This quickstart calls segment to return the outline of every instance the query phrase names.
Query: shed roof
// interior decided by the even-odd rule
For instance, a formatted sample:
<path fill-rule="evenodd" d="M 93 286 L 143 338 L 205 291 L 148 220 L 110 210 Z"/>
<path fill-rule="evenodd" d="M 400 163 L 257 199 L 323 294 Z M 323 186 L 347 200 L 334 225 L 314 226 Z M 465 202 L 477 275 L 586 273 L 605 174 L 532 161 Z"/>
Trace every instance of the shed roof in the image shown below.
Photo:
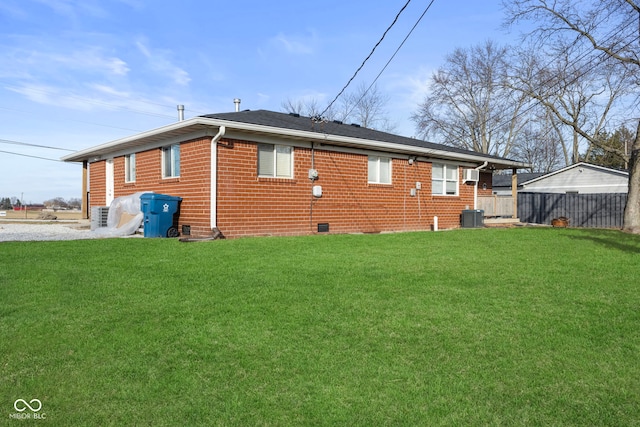
<path fill-rule="evenodd" d="M 512 174 L 495 174 L 492 178 L 492 186 L 495 190 L 496 187 L 507 187 L 511 188 L 512 184 Z M 517 173 L 517 184 L 521 185 L 524 183 L 544 175 L 546 174 L 542 172 L 538 172 L 536 173 Z"/>
<path fill-rule="evenodd" d="M 606 173 L 623 177 L 628 177 L 628 172 L 623 170 L 614 169 L 602 166 L 592 164 L 584 162 L 579 162 L 558 170 L 545 174 L 539 176 L 528 180 L 523 183 L 528 184 L 537 182 L 573 169 L 580 168 L 587 168 L 604 173 Z"/>

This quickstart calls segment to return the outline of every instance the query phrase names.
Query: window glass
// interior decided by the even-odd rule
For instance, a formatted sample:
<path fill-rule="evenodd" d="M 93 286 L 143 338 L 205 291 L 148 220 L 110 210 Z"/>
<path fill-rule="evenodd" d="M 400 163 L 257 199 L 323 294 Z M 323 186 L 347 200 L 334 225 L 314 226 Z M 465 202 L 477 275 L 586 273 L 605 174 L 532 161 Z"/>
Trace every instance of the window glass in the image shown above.
<path fill-rule="evenodd" d="M 438 181 L 434 180 L 433 183 L 433 194 L 443 194 L 443 181 Z"/>
<path fill-rule="evenodd" d="M 268 177 L 291 178 L 293 175 L 292 159 L 293 161 L 293 150 L 291 146 L 284 146 L 268 144 L 258 144 L 258 175 L 261 176 Z"/>
<path fill-rule="evenodd" d="M 167 147 L 163 147 L 162 151 L 163 177 L 167 178 L 170 177 L 180 177 L 180 144 L 175 144 Z"/>
<path fill-rule="evenodd" d="M 368 156 L 368 182 L 372 183 L 383 184 L 391 184 L 391 158 L 375 156 Z"/>
<path fill-rule="evenodd" d="M 457 172 L 457 167 L 453 167 L 449 165 L 446 168 L 446 178 L 449 182 L 449 180 L 457 181 L 457 176 L 458 170 Z"/>
<path fill-rule="evenodd" d="M 382 183 L 390 183 L 391 181 L 390 168 L 390 159 L 388 158 L 381 158 L 380 161 L 380 168 L 379 166 L 380 173 L 379 182 Z"/>
<path fill-rule="evenodd" d="M 454 195 L 456 194 L 457 186 L 457 182 L 447 181 L 446 182 L 446 194 L 449 195 Z"/>
<path fill-rule="evenodd" d="M 261 176 L 274 176 L 274 152 L 273 145 L 260 144 L 258 147 L 258 174 Z"/>
<path fill-rule="evenodd" d="M 458 195 L 458 167 L 456 166 L 445 164 L 440 164 L 434 163 L 432 166 L 432 195 Z"/>
<path fill-rule="evenodd" d="M 378 157 L 370 156 L 369 155 L 368 162 L 368 181 L 371 182 L 376 182 L 377 180 L 377 167 Z"/>
<path fill-rule="evenodd" d="M 179 144 L 171 145 L 172 159 L 173 176 L 180 176 L 180 146 Z"/>
<path fill-rule="evenodd" d="M 291 164 L 291 146 L 276 146 L 276 177 L 292 177 Z"/>
<path fill-rule="evenodd" d="M 136 170 L 135 153 L 125 156 L 125 182 L 134 182 L 136 179 Z"/>
<path fill-rule="evenodd" d="M 440 180 L 444 178 L 444 165 L 440 164 L 433 164 L 433 177 L 434 179 L 438 179 Z"/>

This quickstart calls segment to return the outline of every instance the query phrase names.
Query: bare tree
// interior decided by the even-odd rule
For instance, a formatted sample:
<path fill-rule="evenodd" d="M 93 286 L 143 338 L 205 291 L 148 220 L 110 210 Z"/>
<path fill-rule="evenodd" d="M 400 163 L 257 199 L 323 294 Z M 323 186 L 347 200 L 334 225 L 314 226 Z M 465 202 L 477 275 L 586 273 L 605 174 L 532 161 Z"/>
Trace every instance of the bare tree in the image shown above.
<path fill-rule="evenodd" d="M 511 88 L 521 91 L 544 107 L 550 117 L 550 124 L 554 127 L 565 158 L 565 166 L 579 161 L 581 149 L 586 143 L 587 154 L 607 124 L 613 111 L 613 107 L 620 104 L 630 89 L 631 75 L 627 69 L 613 66 L 605 60 L 594 64 L 588 54 L 578 53 L 575 46 L 565 45 L 559 41 L 551 55 L 541 55 L 537 48 L 520 51 L 520 57 L 510 82 Z M 550 62 L 548 56 L 553 58 Z"/>
<path fill-rule="evenodd" d="M 640 137 L 640 117 L 637 100 L 640 95 L 637 77 L 640 71 L 639 37 L 640 33 L 640 3 L 634 0 L 532 0 L 502 0 L 507 14 L 506 24 L 510 25 L 522 21 L 533 21 L 535 29 L 527 35 L 540 45 L 551 48 L 559 43 L 565 45 L 571 40 L 575 46 L 587 46 L 591 52 L 591 63 L 605 62 L 615 68 L 629 70 L 635 75 L 635 99 L 630 105 L 634 105 L 634 110 L 624 112 L 628 115 L 634 114 L 636 123 L 636 131 L 629 161 L 629 188 L 627 202 L 625 209 L 623 231 L 640 234 Z M 592 144 L 598 144 L 598 138 L 575 123 L 566 123 L 576 132 Z M 582 53 L 582 48 L 574 50 Z"/>
<path fill-rule="evenodd" d="M 540 106 L 533 106 L 527 110 L 528 119 L 527 124 L 520 134 L 519 142 L 514 149 L 514 157 L 530 165 L 529 172 L 543 172 L 547 173 L 557 169 L 564 165 L 563 148 L 563 144 L 557 142 L 564 136 L 558 130 L 556 123 L 547 110 Z"/>
<path fill-rule="evenodd" d="M 459 48 L 446 57 L 446 64 L 433 74 L 429 93 L 412 118 L 416 123 L 420 135 L 425 138 L 432 138 L 441 143 L 478 152 L 506 157 L 510 155 L 526 122 L 520 114 L 528 99 L 520 93 L 509 88 L 506 83 L 510 66 L 508 48 L 499 46 L 490 40 L 468 49 Z"/>
<path fill-rule="evenodd" d="M 287 100 L 282 102 L 281 106 L 283 110 L 288 113 L 297 114 L 307 117 L 314 117 L 319 116 L 323 109 L 319 105 L 317 99 L 299 100 L 293 100 L 288 98 Z"/>
<path fill-rule="evenodd" d="M 369 86 L 363 83 L 354 92 L 346 93 L 338 104 L 333 106 L 324 113 L 323 119 L 340 121 L 345 123 L 350 122 L 356 123 L 367 128 L 391 132 L 396 127 L 390 120 L 386 108 L 389 98 L 380 92 L 377 85 Z M 298 100 L 294 100 L 288 99 L 281 104 L 282 108 L 285 112 L 298 114 L 308 117 L 318 117 L 322 114 L 323 110 L 319 105 L 318 99 Z"/>
<path fill-rule="evenodd" d="M 390 97 L 380 92 L 377 85 L 369 86 L 363 83 L 357 87 L 355 91 L 346 95 L 343 99 L 341 111 L 345 112 L 344 116 L 338 120 L 344 121 L 350 120 L 364 127 L 374 129 L 390 132 L 394 130 L 395 126 L 390 121 L 386 108 Z"/>

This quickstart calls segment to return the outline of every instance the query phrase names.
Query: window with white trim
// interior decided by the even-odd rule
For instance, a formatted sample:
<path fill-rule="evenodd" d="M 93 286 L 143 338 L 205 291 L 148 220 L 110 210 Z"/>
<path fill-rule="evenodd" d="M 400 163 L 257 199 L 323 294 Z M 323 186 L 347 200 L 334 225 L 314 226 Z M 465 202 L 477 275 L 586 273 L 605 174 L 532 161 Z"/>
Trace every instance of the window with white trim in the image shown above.
<path fill-rule="evenodd" d="M 171 178 L 180 176 L 180 143 L 167 146 L 162 148 L 162 172 L 163 178 Z"/>
<path fill-rule="evenodd" d="M 391 158 L 387 157 L 375 156 L 368 156 L 368 182 L 376 184 L 391 184 Z"/>
<path fill-rule="evenodd" d="M 258 176 L 262 177 L 283 178 L 293 178 L 293 148 L 289 146 L 269 144 L 258 144 Z"/>
<path fill-rule="evenodd" d="M 124 156 L 125 164 L 125 182 L 136 182 L 136 166 L 135 153 L 132 154 L 129 154 Z"/>
<path fill-rule="evenodd" d="M 458 195 L 458 167 L 448 164 L 432 163 L 432 195 Z"/>

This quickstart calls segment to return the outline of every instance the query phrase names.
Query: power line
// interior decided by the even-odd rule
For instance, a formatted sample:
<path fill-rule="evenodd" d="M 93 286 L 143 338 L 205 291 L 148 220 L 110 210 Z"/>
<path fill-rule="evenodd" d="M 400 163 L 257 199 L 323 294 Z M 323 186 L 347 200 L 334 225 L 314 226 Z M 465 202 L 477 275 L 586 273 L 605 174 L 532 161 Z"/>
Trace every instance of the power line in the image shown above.
<path fill-rule="evenodd" d="M 382 36 L 377 43 L 376 43 L 371 51 L 345 85 L 336 96 L 322 112 L 319 116 L 322 117 L 331 107 L 335 102 L 343 93 L 373 54 L 378 46 L 381 44 L 386 35 L 395 24 L 399 18 L 399 17 L 409 4 L 412 0 L 408 0 L 405 4 L 400 10 L 395 17 L 393 21 L 390 25 L 385 31 Z"/>
<path fill-rule="evenodd" d="M 49 149 L 56 150 L 67 151 L 72 152 L 77 150 L 68 149 L 50 146 L 41 145 L 21 142 L 17 141 L 2 139 L 0 137 L 0 143 L 16 145 L 33 147 Z"/>
<path fill-rule="evenodd" d="M 58 159 L 54 159 L 37 156 L 13 152 L 8 151 L 0 150 L 0 153 L 4 153 L 14 155 L 25 157 L 33 158 L 43 160 L 45 160 L 57 162 L 62 162 L 62 161 Z"/>
<path fill-rule="evenodd" d="M 348 112 L 346 115 L 348 116 L 356 107 L 362 100 L 375 84 L 382 74 L 386 69 L 402 47 L 407 40 L 421 21 L 432 5 L 435 0 L 431 0 L 431 1 L 427 6 L 412 28 L 411 29 L 382 69 L 373 81 L 357 101 Z"/>
<path fill-rule="evenodd" d="M 575 75 L 567 84 L 569 85 L 575 83 L 578 79 L 582 77 L 594 67 L 609 59 L 608 55 L 604 52 L 599 52 L 594 56 L 595 61 L 586 64 L 582 62 L 594 53 L 593 50 L 586 50 L 571 61 L 576 64 L 583 63 L 577 67 Z M 530 106 L 525 108 L 515 116 L 505 120 L 493 126 L 487 133 L 491 133 L 496 129 L 501 127 L 514 119 L 519 118 L 543 102 L 533 99 Z M 562 51 L 553 56 L 546 64 L 538 69 L 546 69 L 563 55 L 567 54 L 571 48 L 575 47 L 582 38 L 578 37 L 569 45 L 564 47 Z M 613 29 L 602 42 L 605 43 L 614 39 L 615 35 L 626 29 L 626 27 Z M 458 138 L 463 139 L 469 135 L 468 129 L 461 129 L 456 132 L 458 134 Z M 543 87 L 552 82 L 556 76 L 552 75 L 544 81 L 538 83 Z M 621 50 L 639 38 L 637 37 L 619 49 Z M 554 87 L 561 83 L 556 83 L 546 90 L 548 94 Z M 492 119 L 491 115 L 485 119 L 485 123 Z M 601 23 L 607 18 L 603 17 Z"/>
<path fill-rule="evenodd" d="M 610 59 L 606 52 L 600 52 L 595 55 L 596 63 L 591 62 L 587 64 L 582 63 L 576 70 L 577 74 L 566 85 L 574 84 L 578 79 L 582 77 L 594 67 Z M 566 54 L 581 41 L 582 38 L 579 34 L 570 45 L 566 46 L 543 66 L 537 69 L 545 69 L 561 57 Z M 488 133 L 492 133 L 494 129 L 501 127 L 514 119 L 519 118 L 533 109 L 543 102 L 535 98 L 531 101 L 531 105 L 519 113 L 514 117 L 497 124 Z M 630 24 L 628 23 L 624 28 L 615 28 L 609 32 L 603 40 L 601 44 L 606 44 L 622 31 L 626 29 Z M 594 53 L 593 49 L 588 49 L 573 60 L 574 63 L 579 64 Z M 555 79 L 556 75 L 551 75 L 549 78 L 538 84 L 543 87 L 550 83 Z M 639 36 L 617 50 L 622 51 L 632 43 L 640 38 Z M 603 22 L 608 19 L 608 16 L 603 16 L 600 21 L 595 24 L 594 27 L 598 26 Z M 546 89 L 548 94 L 554 86 L 560 84 L 559 82 Z M 463 129 L 462 134 L 466 135 L 466 130 Z M 491 118 L 490 117 L 485 120 L 485 122 Z M 551 130 L 547 130 L 545 134 Z"/>

